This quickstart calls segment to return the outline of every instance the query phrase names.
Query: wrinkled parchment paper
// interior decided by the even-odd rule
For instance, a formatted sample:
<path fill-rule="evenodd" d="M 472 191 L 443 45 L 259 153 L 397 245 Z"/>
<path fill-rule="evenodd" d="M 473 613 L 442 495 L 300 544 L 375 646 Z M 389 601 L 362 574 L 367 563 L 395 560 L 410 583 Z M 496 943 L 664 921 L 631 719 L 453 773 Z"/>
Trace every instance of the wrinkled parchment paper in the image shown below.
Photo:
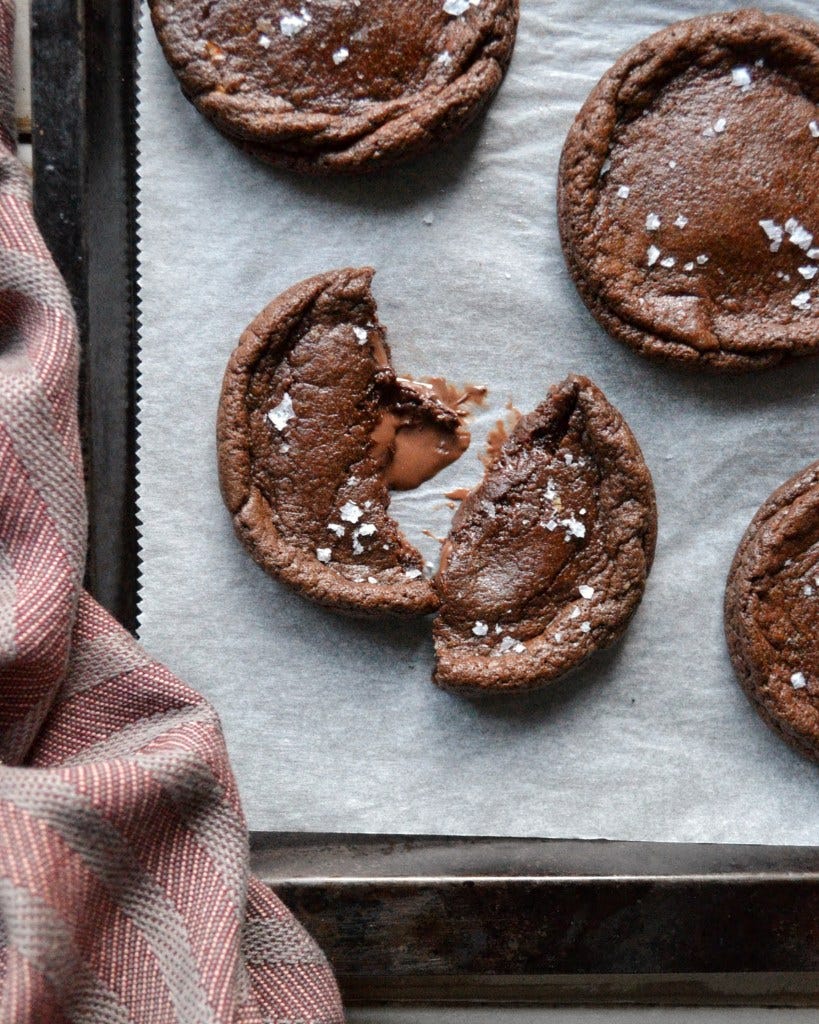
<path fill-rule="evenodd" d="M 255 829 L 468 834 L 804 844 L 819 843 L 819 771 L 779 742 L 760 722 L 735 682 L 722 635 L 721 601 L 729 563 L 748 520 L 773 488 L 817 455 L 819 360 L 740 379 L 709 379 L 650 364 L 606 336 L 583 307 L 565 269 L 556 227 L 555 184 L 560 148 L 573 118 L 597 78 L 626 47 L 677 18 L 720 8 L 725 4 L 525 0 L 511 72 L 483 122 L 446 150 L 382 177 L 354 181 L 304 180 L 276 172 L 236 150 L 186 103 L 147 23 L 143 25 L 139 118 L 141 321 L 139 503 L 142 525 L 141 638 L 151 651 L 212 700 L 221 715 L 250 825 Z M 412 540 L 434 558 L 438 547 L 421 529 L 444 536 L 451 514 L 442 493 L 477 482 L 483 438 L 510 399 L 524 411 L 541 401 L 548 386 L 573 370 L 589 374 L 624 413 L 642 446 L 656 483 L 660 520 L 657 558 L 643 603 L 623 641 L 576 674 L 538 695 L 473 703 L 431 686 L 432 648 L 428 623 L 361 624 L 312 606 L 261 573 L 235 540 L 217 488 L 214 424 L 223 367 L 242 329 L 270 299 L 295 281 L 334 267 L 365 264 L 378 268 L 374 289 L 399 371 L 490 385 L 492 402 L 475 420 L 473 447 L 464 458 L 418 491 L 395 497 L 393 508 Z M 813 3 L 792 1 L 767 6 L 809 16 Z"/>

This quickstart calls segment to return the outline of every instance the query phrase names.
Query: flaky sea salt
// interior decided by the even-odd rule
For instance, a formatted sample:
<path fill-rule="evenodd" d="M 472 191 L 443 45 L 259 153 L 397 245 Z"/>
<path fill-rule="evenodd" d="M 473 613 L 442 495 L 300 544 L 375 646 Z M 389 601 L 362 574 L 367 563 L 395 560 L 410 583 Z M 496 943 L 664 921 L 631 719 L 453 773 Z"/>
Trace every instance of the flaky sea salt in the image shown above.
<path fill-rule="evenodd" d="M 489 630 L 488 624 L 479 620 L 477 620 L 472 628 L 472 633 L 477 636 L 480 637 L 486 636 Z"/>
<path fill-rule="evenodd" d="M 747 67 L 741 67 L 743 66 L 733 68 L 731 74 L 733 84 L 743 90 L 747 90 L 751 84 L 751 75 Z"/>
<path fill-rule="evenodd" d="M 349 57 L 349 50 L 345 47 L 341 47 L 332 54 L 332 59 L 335 65 L 339 65 L 345 62 Z"/>
<path fill-rule="evenodd" d="M 811 294 L 807 291 L 802 291 L 795 296 L 791 301 L 791 305 L 800 310 L 801 311 L 807 311 L 811 309 Z"/>
<path fill-rule="evenodd" d="M 649 213 L 646 218 L 645 225 L 647 231 L 654 231 L 660 228 L 661 222 L 660 217 L 654 213 Z"/>
<path fill-rule="evenodd" d="M 819 122 L 815 120 L 809 122 L 808 126 L 811 136 L 815 138 L 819 138 Z"/>
<path fill-rule="evenodd" d="M 567 531 L 565 539 L 568 541 L 572 537 L 583 539 L 585 537 L 586 531 L 586 525 L 573 517 L 569 517 L 560 521 L 560 525 L 565 527 Z"/>
<path fill-rule="evenodd" d="M 790 680 L 791 684 L 794 689 L 804 689 L 807 685 L 807 681 L 805 675 L 800 670 L 791 675 Z"/>
<path fill-rule="evenodd" d="M 281 401 L 267 413 L 267 419 L 276 430 L 283 432 L 289 420 L 295 417 L 294 407 L 289 393 L 285 393 Z"/>
<path fill-rule="evenodd" d="M 318 548 L 316 551 L 316 557 L 318 561 L 324 564 L 330 563 L 332 556 L 332 548 Z"/>
<path fill-rule="evenodd" d="M 443 7 L 444 12 L 452 16 L 459 16 L 466 12 L 470 6 L 478 6 L 481 0 L 445 0 Z"/>
<path fill-rule="evenodd" d="M 582 633 L 589 633 L 591 629 L 591 624 L 589 621 L 585 621 L 580 625 L 580 629 Z"/>
<path fill-rule="evenodd" d="M 650 268 L 656 263 L 660 256 L 660 250 L 656 246 L 652 245 L 647 248 L 647 263 Z"/>
<path fill-rule="evenodd" d="M 311 16 L 302 5 L 299 14 L 285 14 L 280 17 L 280 29 L 283 35 L 289 37 L 293 37 L 303 30 L 312 20 Z"/>
<path fill-rule="evenodd" d="M 583 584 L 578 587 L 580 595 L 585 599 L 590 601 L 593 597 L 595 592 L 593 587 L 589 585 Z"/>
<path fill-rule="evenodd" d="M 819 267 L 812 265 L 798 267 L 798 271 L 801 276 L 807 280 L 812 280 L 819 271 Z"/>
<path fill-rule="evenodd" d="M 405 570 L 404 574 L 406 578 L 410 580 L 414 580 L 422 577 L 423 575 L 422 570 L 415 568 L 411 569 Z"/>
<path fill-rule="evenodd" d="M 365 537 L 372 536 L 378 531 L 375 525 L 370 523 L 364 523 L 359 526 L 357 530 L 358 535 Z"/>
<path fill-rule="evenodd" d="M 334 533 L 337 537 L 341 538 L 345 535 L 346 529 L 342 524 L 332 523 L 332 522 L 327 525 L 327 531 Z"/>
<path fill-rule="evenodd" d="M 581 613 L 579 607 L 575 606 L 572 610 L 569 616 L 570 620 L 574 620 L 580 617 Z"/>
<path fill-rule="evenodd" d="M 347 501 L 340 510 L 340 516 L 343 521 L 355 524 L 360 520 L 363 514 L 362 510 L 355 502 Z"/>
<path fill-rule="evenodd" d="M 671 255 L 660 260 L 660 265 L 666 268 L 672 268 L 675 264 L 675 258 Z"/>
<path fill-rule="evenodd" d="M 684 271 L 690 272 L 694 270 L 695 265 L 693 261 L 690 261 L 684 264 Z"/>
<path fill-rule="evenodd" d="M 357 326 L 353 326 L 352 330 L 359 345 L 363 346 L 367 342 L 368 336 L 368 332 L 364 328 Z"/>
<path fill-rule="evenodd" d="M 268 49 L 271 45 L 271 41 L 269 37 L 265 34 L 261 34 L 258 39 L 258 45 L 264 49 Z"/>
<path fill-rule="evenodd" d="M 776 224 L 776 222 L 770 219 L 765 219 L 758 222 L 760 226 L 770 242 L 770 251 L 775 253 L 779 251 L 784 237 L 784 232 L 782 227 Z"/>
<path fill-rule="evenodd" d="M 701 254 L 696 257 L 696 263 L 701 266 L 707 264 L 709 260 L 708 256 L 704 254 Z"/>
<path fill-rule="evenodd" d="M 715 133 L 719 134 L 723 133 L 726 129 L 727 125 L 727 121 L 724 117 L 720 117 L 715 121 L 713 125 L 713 129 Z"/>
<path fill-rule="evenodd" d="M 619 198 L 624 200 L 628 198 L 630 194 L 630 187 L 627 185 L 622 185 L 617 189 L 617 194 Z"/>
<path fill-rule="evenodd" d="M 790 218 L 785 225 L 785 230 L 792 244 L 806 251 L 812 246 L 813 239 L 813 235 L 808 231 L 794 218 Z"/>
<path fill-rule="evenodd" d="M 518 654 L 517 647 L 524 647 L 514 638 L 509 636 L 505 636 L 495 650 L 497 654 L 503 654 L 513 650 Z"/>
<path fill-rule="evenodd" d="M 688 223 L 688 219 L 683 215 L 679 215 L 674 222 L 674 226 L 682 229 L 686 227 Z"/>

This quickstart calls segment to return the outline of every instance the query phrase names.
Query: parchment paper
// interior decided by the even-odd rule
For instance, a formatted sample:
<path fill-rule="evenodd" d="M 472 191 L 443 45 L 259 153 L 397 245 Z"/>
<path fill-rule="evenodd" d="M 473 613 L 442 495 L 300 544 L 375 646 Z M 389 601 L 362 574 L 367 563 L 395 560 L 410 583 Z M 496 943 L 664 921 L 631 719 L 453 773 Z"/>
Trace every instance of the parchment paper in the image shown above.
<path fill-rule="evenodd" d="M 141 319 L 139 505 L 142 524 L 141 639 L 158 657 L 212 700 L 221 715 L 250 825 L 256 829 L 469 834 L 811 844 L 819 842 L 819 771 L 776 739 L 760 722 L 735 682 L 723 641 L 721 603 L 729 563 L 749 519 L 774 487 L 817 456 L 819 361 L 805 360 L 786 369 L 737 379 L 709 379 L 650 364 L 604 335 L 581 304 L 563 263 L 556 224 L 555 185 L 560 148 L 574 115 L 599 76 L 625 48 L 675 19 L 728 6 L 717 2 L 618 3 L 525 0 L 511 72 L 486 118 L 459 142 L 400 171 L 361 181 L 305 180 L 278 173 L 239 152 L 186 103 L 147 23 L 143 25 L 139 119 Z M 312 606 L 263 574 L 238 545 L 218 492 L 213 428 L 223 367 L 242 329 L 269 300 L 293 282 L 334 267 L 366 264 L 376 266 L 375 292 L 399 370 L 490 385 L 492 404 L 476 419 L 471 452 L 426 487 L 394 499 L 394 509 L 412 539 L 435 558 L 438 548 L 420 529 L 444 536 L 451 516 L 442 492 L 477 482 L 483 438 L 510 398 L 524 412 L 542 400 L 548 386 L 573 370 L 589 374 L 623 412 L 638 437 L 655 480 L 661 517 L 657 557 L 643 604 L 621 644 L 541 695 L 476 703 L 440 692 L 429 681 L 433 656 L 428 623 L 361 624 Z M 769 8 L 809 16 L 813 3 L 795 1 L 768 4 Z"/>

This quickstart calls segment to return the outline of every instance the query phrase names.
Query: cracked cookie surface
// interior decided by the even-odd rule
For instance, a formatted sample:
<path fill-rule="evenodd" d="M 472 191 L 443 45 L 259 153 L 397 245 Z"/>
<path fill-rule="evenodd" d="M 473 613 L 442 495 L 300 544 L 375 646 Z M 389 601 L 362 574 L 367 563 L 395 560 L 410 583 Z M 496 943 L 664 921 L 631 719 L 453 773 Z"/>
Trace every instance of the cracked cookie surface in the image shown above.
<path fill-rule="evenodd" d="M 778 734 L 805 755 L 819 761 L 819 460 L 791 478 L 771 495 L 755 515 L 738 548 L 727 582 L 725 601 L 725 629 L 729 651 L 739 681 L 760 716 Z"/>
<path fill-rule="evenodd" d="M 652 481 L 637 442 L 621 415 L 589 379 L 575 375 L 552 389 L 545 403 L 519 421 L 480 484 L 463 501 L 444 546 L 437 583 L 442 605 L 434 626 L 436 654 L 435 682 L 446 689 L 479 692 L 505 692 L 532 689 L 554 680 L 621 636 L 643 595 L 656 541 L 656 508 Z"/>
<path fill-rule="evenodd" d="M 253 558 L 269 573 L 320 604 L 362 615 L 429 613 L 439 605 L 434 586 L 425 575 L 422 555 L 407 541 L 388 512 L 391 471 L 401 448 L 395 438 L 401 434 L 429 452 L 421 467 L 427 478 L 462 452 L 467 443 L 460 413 L 441 402 L 430 387 L 396 376 L 370 288 L 371 268 L 337 270 L 299 283 L 270 303 L 245 330 L 229 361 L 224 377 L 217 424 L 218 462 L 222 492 L 238 536 Z M 418 473 L 417 449 L 404 462 Z"/>
<path fill-rule="evenodd" d="M 644 40 L 618 60 L 592 91 L 569 132 L 561 158 L 558 195 L 559 224 L 565 257 L 581 296 L 604 329 L 642 354 L 712 371 L 735 372 L 771 366 L 788 357 L 819 353 L 819 25 L 791 17 L 744 10 L 683 21 Z"/>
<path fill-rule="evenodd" d="M 387 0 L 359 3 L 349 0 L 306 0 L 295 3 L 261 0 L 150 0 L 152 19 L 161 44 L 187 98 L 224 133 L 262 159 L 305 172 L 344 172 L 368 170 L 395 162 L 435 147 L 462 131 L 487 104 L 499 86 L 512 55 L 519 12 L 518 0 Z"/>

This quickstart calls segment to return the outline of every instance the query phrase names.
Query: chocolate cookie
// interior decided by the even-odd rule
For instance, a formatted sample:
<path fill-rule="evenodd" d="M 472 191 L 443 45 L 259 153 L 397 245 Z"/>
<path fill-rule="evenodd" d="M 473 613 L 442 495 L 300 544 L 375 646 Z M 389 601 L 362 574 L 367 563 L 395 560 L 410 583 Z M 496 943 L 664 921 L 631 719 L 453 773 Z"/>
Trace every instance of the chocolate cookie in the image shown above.
<path fill-rule="evenodd" d="M 559 225 L 565 257 L 581 296 L 603 327 L 642 354 L 713 371 L 744 371 L 773 365 L 788 357 L 819 352 L 819 25 L 791 17 L 743 10 L 681 22 L 646 39 L 619 59 L 592 91 L 568 134 L 561 159 L 558 195 Z"/>
<path fill-rule="evenodd" d="M 255 560 L 267 571 L 321 604 L 361 614 L 422 614 L 434 610 L 439 603 L 433 585 L 424 575 L 422 555 L 407 542 L 388 513 L 390 484 L 413 486 L 459 456 L 470 441 L 459 410 L 448 407 L 435 396 L 434 389 L 395 375 L 370 288 L 372 269 L 344 269 L 301 282 L 270 303 L 244 332 L 228 363 L 224 379 L 217 424 L 218 460 L 221 488 L 238 536 Z"/>
<path fill-rule="evenodd" d="M 448 140 L 466 127 L 495 94 L 511 58 L 519 12 L 518 0 L 383 0 L 361 3 L 356 0 L 307 0 L 285 3 L 275 0 L 150 0 L 153 22 L 166 57 L 176 73 L 186 97 L 224 133 L 264 160 L 306 172 L 343 172 L 370 170 L 417 154 Z"/>
<path fill-rule="evenodd" d="M 819 761 L 819 460 L 779 487 L 756 513 L 739 546 L 729 574 L 725 598 L 725 628 L 730 655 L 740 683 L 763 720 L 804 755 Z"/>
<path fill-rule="evenodd" d="M 533 689 L 557 678 L 620 637 L 641 599 L 653 557 L 656 534 L 656 508 L 651 478 L 634 435 L 600 390 L 586 378 L 573 376 L 552 389 L 545 403 L 520 420 L 481 483 L 463 502 L 444 547 L 437 583 L 442 605 L 434 626 L 437 664 L 433 680 L 447 689 L 496 692 Z"/>

